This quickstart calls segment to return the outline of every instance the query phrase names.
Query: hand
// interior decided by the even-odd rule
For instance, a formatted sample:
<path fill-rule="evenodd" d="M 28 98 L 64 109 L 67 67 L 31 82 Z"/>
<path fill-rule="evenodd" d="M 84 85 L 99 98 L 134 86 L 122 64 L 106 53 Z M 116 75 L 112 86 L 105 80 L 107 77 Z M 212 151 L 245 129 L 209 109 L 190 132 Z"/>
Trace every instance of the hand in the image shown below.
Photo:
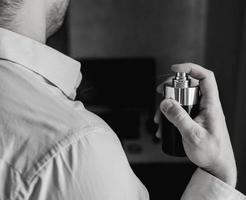
<path fill-rule="evenodd" d="M 175 72 L 186 72 L 193 78 L 199 80 L 201 94 L 200 109 L 198 116 L 193 119 L 189 116 L 185 110 L 181 107 L 177 101 L 169 99 L 161 101 L 160 110 L 167 118 L 171 122 L 178 128 L 182 136 L 184 148 L 188 158 L 195 164 L 201 168 L 202 168 L 233 187 L 236 185 L 237 173 L 234 155 L 233 152 L 225 119 L 219 97 L 216 81 L 213 72 L 195 64 L 189 63 L 174 65 L 170 68 Z M 160 115 L 156 114 L 155 120 L 158 124 Z"/>

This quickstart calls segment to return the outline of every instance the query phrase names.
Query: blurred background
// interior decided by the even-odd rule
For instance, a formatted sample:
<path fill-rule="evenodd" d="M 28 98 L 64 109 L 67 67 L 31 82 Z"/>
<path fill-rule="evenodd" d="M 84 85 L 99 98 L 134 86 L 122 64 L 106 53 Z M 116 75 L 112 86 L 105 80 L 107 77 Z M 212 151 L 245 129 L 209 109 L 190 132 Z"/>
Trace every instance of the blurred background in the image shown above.
<path fill-rule="evenodd" d="M 134 171 L 148 189 L 152 200 L 169 199 L 179 199 L 196 167 L 183 158 L 173 158 L 161 153 L 160 143 L 154 136 L 157 127 L 153 124 L 154 113 L 161 98 L 155 91 L 156 86 L 165 79 L 165 75 L 170 73 L 170 65 L 175 63 L 194 62 L 214 71 L 219 87 L 220 95 L 237 161 L 238 169 L 238 182 L 237 189 L 246 194 L 246 105 L 246 6 L 244 0 L 225 0 L 221 1 L 203 0 L 171 0 L 81 0 L 72 2 L 66 20 L 61 30 L 48 41 L 49 45 L 70 56 L 80 61 L 82 65 L 83 80 L 78 90 L 77 100 L 81 100 L 89 110 L 96 113 L 109 123 L 118 135 L 121 141 L 130 163 Z"/>

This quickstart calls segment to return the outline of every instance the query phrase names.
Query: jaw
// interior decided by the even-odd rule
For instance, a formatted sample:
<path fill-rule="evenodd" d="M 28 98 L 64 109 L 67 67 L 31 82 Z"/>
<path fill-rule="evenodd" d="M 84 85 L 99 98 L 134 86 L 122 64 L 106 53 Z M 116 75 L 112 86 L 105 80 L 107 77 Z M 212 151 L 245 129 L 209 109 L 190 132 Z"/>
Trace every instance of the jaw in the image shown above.
<path fill-rule="evenodd" d="M 47 38 L 51 36 L 56 32 L 57 32 L 62 25 L 64 21 L 65 16 L 69 5 L 70 0 L 56 0 L 56 1 L 49 5 L 50 6 L 46 9 L 48 10 L 46 16 L 46 32 Z"/>

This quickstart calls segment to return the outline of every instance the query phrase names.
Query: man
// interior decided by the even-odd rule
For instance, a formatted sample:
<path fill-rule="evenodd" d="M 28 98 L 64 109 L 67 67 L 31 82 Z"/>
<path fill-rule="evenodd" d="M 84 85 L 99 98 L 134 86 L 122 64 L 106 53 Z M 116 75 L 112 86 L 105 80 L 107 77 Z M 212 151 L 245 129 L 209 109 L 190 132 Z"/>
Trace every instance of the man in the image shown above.
<path fill-rule="evenodd" d="M 106 123 L 83 107 L 82 102 L 74 102 L 75 92 L 81 80 L 79 63 L 72 59 L 44 45 L 46 39 L 60 27 L 69 2 L 68 0 L 0 0 L 0 7 L 0 96 L 0 200 L 7 200 L 120 200 L 145 200 L 149 199 L 147 190 L 132 171 L 117 137 Z M 184 200 L 213 200 L 246 199 L 243 195 L 234 189 L 236 184 L 236 168 L 233 154 L 221 106 L 214 76 L 211 72 L 199 66 L 193 64 L 173 65 L 173 71 L 184 71 L 200 81 L 202 97 L 201 104 L 201 112 L 194 122 L 174 100 L 164 100 L 161 105 L 161 110 L 181 131 L 186 152 L 191 161 L 199 167 L 193 176 L 182 198 Z"/>

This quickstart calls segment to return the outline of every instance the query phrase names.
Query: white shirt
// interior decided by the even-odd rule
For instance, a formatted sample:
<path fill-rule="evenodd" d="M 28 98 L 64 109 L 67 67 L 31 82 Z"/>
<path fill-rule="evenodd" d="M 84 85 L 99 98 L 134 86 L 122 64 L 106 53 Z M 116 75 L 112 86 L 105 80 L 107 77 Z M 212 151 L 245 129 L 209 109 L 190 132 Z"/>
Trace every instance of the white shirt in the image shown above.
<path fill-rule="evenodd" d="M 76 61 L 44 45 L 25 37 L 4 29 L 0 29 L 0 175 L 1 179 L 0 186 L 0 200 L 134 200 L 145 200 L 149 199 L 148 191 L 132 171 L 118 138 L 109 126 L 101 119 L 85 109 L 82 103 L 74 100 L 76 89 L 81 81 L 80 64 Z M 223 182 L 202 170 L 198 169 L 193 176 L 182 198 L 184 200 L 235 200 L 246 199 L 242 194 Z"/>

